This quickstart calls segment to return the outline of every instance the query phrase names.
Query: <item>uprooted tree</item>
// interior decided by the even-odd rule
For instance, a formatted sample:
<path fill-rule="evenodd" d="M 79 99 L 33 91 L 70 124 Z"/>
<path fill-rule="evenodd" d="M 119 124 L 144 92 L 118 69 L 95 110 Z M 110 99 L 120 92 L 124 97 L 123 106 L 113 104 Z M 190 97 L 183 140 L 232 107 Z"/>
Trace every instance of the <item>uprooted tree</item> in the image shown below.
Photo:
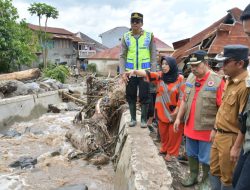
<path fill-rule="evenodd" d="M 119 126 L 119 122 L 122 112 L 124 108 L 125 100 L 125 86 L 118 83 L 116 79 L 112 78 L 102 79 L 94 77 L 95 76 L 91 75 L 87 77 L 87 94 L 88 98 L 86 106 L 76 115 L 74 120 L 75 128 L 71 129 L 67 132 L 66 136 L 75 148 L 79 150 L 78 154 L 70 155 L 69 158 L 82 157 L 89 159 L 93 159 L 94 156 L 99 155 L 99 157 L 95 159 L 94 164 L 104 164 L 113 153 L 116 142 L 119 139 L 117 134 Z"/>

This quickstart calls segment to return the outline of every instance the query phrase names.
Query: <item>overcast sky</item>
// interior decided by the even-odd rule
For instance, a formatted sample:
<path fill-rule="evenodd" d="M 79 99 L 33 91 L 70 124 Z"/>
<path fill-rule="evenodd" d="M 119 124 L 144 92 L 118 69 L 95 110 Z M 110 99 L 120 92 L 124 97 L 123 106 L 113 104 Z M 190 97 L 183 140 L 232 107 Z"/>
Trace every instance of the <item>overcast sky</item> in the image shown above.
<path fill-rule="evenodd" d="M 80 31 L 98 41 L 102 41 L 98 35 L 108 30 L 118 26 L 130 26 L 130 14 L 135 11 L 144 14 L 144 29 L 153 32 L 155 36 L 172 46 L 172 42 L 190 37 L 218 20 L 227 14 L 227 10 L 237 7 L 243 10 L 249 2 L 248 0 L 87 0 L 46 0 L 42 1 L 26 0 L 13 0 L 13 4 L 18 10 L 20 18 L 26 18 L 27 22 L 38 25 L 38 19 L 35 15 L 31 16 L 27 10 L 31 3 L 36 2 L 43 2 L 56 7 L 59 12 L 59 18 L 55 20 L 51 19 L 48 22 L 48 26 L 53 27 L 58 27 L 63 28 L 75 33 Z"/>

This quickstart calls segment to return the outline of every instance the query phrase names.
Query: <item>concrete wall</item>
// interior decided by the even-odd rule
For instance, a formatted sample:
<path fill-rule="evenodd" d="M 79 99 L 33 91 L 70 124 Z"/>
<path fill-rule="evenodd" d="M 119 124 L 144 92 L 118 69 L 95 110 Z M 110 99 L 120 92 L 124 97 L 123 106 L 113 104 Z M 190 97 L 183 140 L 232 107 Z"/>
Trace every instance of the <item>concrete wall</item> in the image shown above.
<path fill-rule="evenodd" d="M 102 40 L 102 44 L 109 48 L 115 47 L 115 46 L 120 44 L 121 43 L 120 39 L 122 38 L 123 34 L 129 31 L 129 28 L 125 27 L 117 27 L 115 28 L 110 30 L 106 32 L 105 32 L 102 34 L 100 36 Z"/>
<path fill-rule="evenodd" d="M 125 190 L 169 190 L 173 189 L 171 184 L 173 180 L 170 172 L 167 168 L 165 162 L 162 157 L 158 155 L 158 151 L 152 140 L 152 139 L 149 135 L 149 130 L 140 128 L 138 123 L 136 127 L 128 127 L 126 123 L 130 121 L 129 110 L 123 114 L 121 119 L 120 126 L 120 140 L 116 147 L 116 155 L 118 155 L 118 159 L 115 176 L 114 183 L 114 189 Z"/>
<path fill-rule="evenodd" d="M 48 104 L 56 104 L 61 102 L 61 98 L 59 96 L 58 91 L 52 91 L 48 92 L 36 95 L 16 96 L 17 97 L 2 99 L 0 101 L 0 130 L 5 129 L 3 128 L 14 123 L 15 122 L 28 120 L 41 116 L 42 114 L 47 112 Z"/>

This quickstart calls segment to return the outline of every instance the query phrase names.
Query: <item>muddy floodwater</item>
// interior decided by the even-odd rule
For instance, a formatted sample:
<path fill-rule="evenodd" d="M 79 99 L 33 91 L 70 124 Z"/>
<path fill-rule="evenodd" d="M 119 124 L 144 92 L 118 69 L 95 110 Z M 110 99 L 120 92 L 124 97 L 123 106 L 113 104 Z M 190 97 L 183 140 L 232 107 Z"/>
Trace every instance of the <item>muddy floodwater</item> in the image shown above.
<path fill-rule="evenodd" d="M 73 184 L 85 184 L 89 190 L 113 190 L 113 183 L 114 171 L 111 162 L 107 165 L 98 167 L 88 163 L 87 161 L 81 159 L 69 161 L 67 158 L 68 153 L 74 150 L 71 144 L 66 141 L 65 134 L 72 126 L 72 121 L 76 113 L 77 112 L 67 112 L 58 114 L 48 113 L 37 119 L 27 122 L 15 123 L 7 129 L 18 132 L 20 136 L 10 137 L 1 135 L 0 140 L 0 145 L 1 149 L 0 154 L 0 190 L 27 190 L 47 190 L 54 189 Z M 9 167 L 9 165 L 20 158 L 22 156 L 29 156 L 33 158 L 37 158 L 37 163 L 34 168 L 22 169 Z M 54 155 L 50 153 L 58 153 Z"/>

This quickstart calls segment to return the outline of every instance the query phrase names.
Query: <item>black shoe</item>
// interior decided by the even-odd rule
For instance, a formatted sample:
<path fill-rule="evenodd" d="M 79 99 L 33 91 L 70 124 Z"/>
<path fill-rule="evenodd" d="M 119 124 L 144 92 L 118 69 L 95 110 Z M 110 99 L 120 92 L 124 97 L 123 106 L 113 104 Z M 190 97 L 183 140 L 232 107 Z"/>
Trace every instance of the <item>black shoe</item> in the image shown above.
<path fill-rule="evenodd" d="M 177 158 L 179 162 L 186 163 L 188 162 L 188 160 L 187 156 L 183 155 L 179 155 Z"/>
<path fill-rule="evenodd" d="M 153 126 L 149 124 L 148 126 L 147 124 L 148 130 L 149 128 L 150 133 L 155 133 L 154 127 Z"/>
<path fill-rule="evenodd" d="M 159 152 L 158 155 L 161 156 L 166 156 L 166 153 L 164 152 Z"/>

